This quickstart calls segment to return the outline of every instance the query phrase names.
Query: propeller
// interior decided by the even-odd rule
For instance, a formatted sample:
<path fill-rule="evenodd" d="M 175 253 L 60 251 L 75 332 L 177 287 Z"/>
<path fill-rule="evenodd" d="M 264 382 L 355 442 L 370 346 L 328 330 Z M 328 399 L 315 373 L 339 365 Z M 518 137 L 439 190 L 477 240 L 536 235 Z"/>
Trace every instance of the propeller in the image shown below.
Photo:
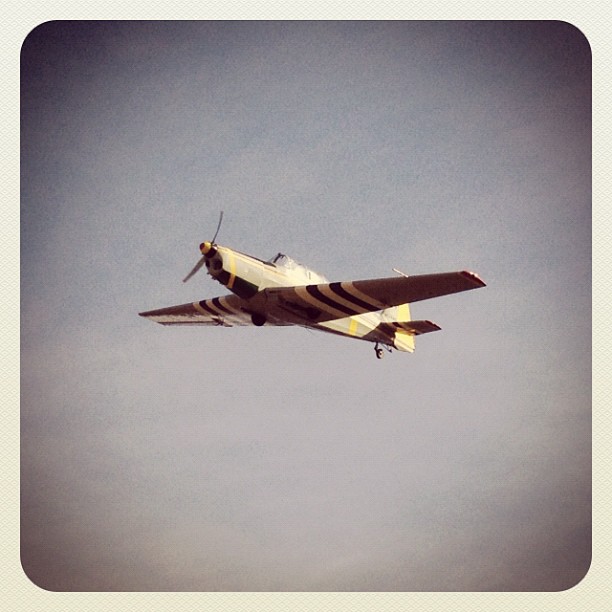
<path fill-rule="evenodd" d="M 215 241 L 220 229 L 223 217 L 223 212 L 221 209 L 217 228 L 214 235 L 212 240 L 210 242 L 215 245 Z"/>
<path fill-rule="evenodd" d="M 183 283 L 185 283 L 195 275 L 200 269 L 203 265 L 205 261 L 205 256 L 202 256 L 200 260 L 198 260 L 198 261 L 194 267 L 187 276 L 183 279 Z"/>
<path fill-rule="evenodd" d="M 203 254 L 194 267 L 189 273 L 183 280 L 183 283 L 187 282 L 190 279 L 199 271 L 204 264 L 207 258 L 211 256 L 210 253 L 211 249 L 215 246 L 215 241 L 219 232 L 221 225 L 223 217 L 223 211 L 220 211 L 220 215 L 218 225 L 212 240 L 201 244 L 200 249 Z"/>

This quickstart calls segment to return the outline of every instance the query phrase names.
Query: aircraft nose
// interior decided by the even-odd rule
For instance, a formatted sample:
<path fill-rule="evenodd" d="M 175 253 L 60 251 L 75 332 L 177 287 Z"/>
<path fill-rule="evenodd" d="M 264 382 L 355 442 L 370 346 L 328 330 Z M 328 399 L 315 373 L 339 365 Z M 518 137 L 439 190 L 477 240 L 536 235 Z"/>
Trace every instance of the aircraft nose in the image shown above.
<path fill-rule="evenodd" d="M 200 252 L 204 255 L 209 255 L 213 249 L 213 246 L 211 242 L 204 242 L 200 244 Z"/>

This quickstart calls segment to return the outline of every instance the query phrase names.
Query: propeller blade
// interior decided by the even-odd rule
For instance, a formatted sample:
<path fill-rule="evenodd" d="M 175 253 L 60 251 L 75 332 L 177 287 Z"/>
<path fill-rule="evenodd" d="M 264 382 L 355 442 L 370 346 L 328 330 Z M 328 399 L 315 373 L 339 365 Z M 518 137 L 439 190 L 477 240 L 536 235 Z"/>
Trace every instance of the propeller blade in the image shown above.
<path fill-rule="evenodd" d="M 185 283 L 195 275 L 200 269 L 203 265 L 206 259 L 207 258 L 203 255 L 200 260 L 199 260 L 189 274 L 183 279 L 183 283 Z M 218 225 L 216 231 L 212 240 L 211 239 L 211 244 L 214 245 L 215 241 L 220 229 L 223 217 L 223 211 L 220 211 L 220 215 Z"/>
<path fill-rule="evenodd" d="M 185 283 L 197 273 L 203 265 L 205 261 L 205 256 L 202 256 L 188 275 L 183 279 L 183 283 Z"/>
<path fill-rule="evenodd" d="M 212 244 L 214 244 L 217 236 L 219 232 L 221 225 L 223 217 L 223 211 L 220 211 L 220 216 L 217 228 L 212 240 L 211 241 Z"/>

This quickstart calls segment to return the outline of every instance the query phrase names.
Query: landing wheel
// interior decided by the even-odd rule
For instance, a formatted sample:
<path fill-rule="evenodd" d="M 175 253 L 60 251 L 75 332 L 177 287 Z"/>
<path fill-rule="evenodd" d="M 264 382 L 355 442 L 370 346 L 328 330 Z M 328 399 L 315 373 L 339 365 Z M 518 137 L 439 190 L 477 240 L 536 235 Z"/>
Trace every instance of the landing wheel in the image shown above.
<path fill-rule="evenodd" d="M 252 321 L 255 326 L 262 326 L 264 325 L 266 321 L 266 317 L 263 315 L 257 313 L 253 313 L 251 317 Z"/>
<path fill-rule="evenodd" d="M 382 359 L 384 354 L 383 351 L 383 349 L 378 346 L 378 343 L 375 347 L 375 351 L 377 359 Z"/>

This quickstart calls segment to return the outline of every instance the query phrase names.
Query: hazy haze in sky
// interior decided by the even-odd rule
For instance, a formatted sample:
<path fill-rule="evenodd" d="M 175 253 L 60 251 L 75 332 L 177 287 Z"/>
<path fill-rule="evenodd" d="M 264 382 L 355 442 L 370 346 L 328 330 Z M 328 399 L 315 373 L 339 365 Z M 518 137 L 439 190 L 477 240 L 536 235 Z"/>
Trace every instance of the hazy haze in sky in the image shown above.
<path fill-rule="evenodd" d="M 591 65 L 589 45 L 578 29 L 561 22 L 55 22 L 42 25 L 25 40 L 22 55 L 21 364 L 22 564 L 37 585 L 50 590 L 328 591 L 561 590 L 575 585 L 589 569 L 591 538 Z M 378 362 L 370 344 L 294 328 L 176 328 L 159 326 L 137 316 L 137 312 L 222 295 L 227 291 L 202 272 L 185 285 L 181 280 L 199 259 L 198 244 L 213 235 L 221 208 L 226 212 L 218 242 L 265 259 L 281 250 L 335 281 L 390 276 L 394 266 L 410 274 L 470 269 L 482 276 L 488 287 L 413 305 L 413 318 L 436 321 L 443 330 L 418 339 L 415 354 L 392 353 Z"/>

